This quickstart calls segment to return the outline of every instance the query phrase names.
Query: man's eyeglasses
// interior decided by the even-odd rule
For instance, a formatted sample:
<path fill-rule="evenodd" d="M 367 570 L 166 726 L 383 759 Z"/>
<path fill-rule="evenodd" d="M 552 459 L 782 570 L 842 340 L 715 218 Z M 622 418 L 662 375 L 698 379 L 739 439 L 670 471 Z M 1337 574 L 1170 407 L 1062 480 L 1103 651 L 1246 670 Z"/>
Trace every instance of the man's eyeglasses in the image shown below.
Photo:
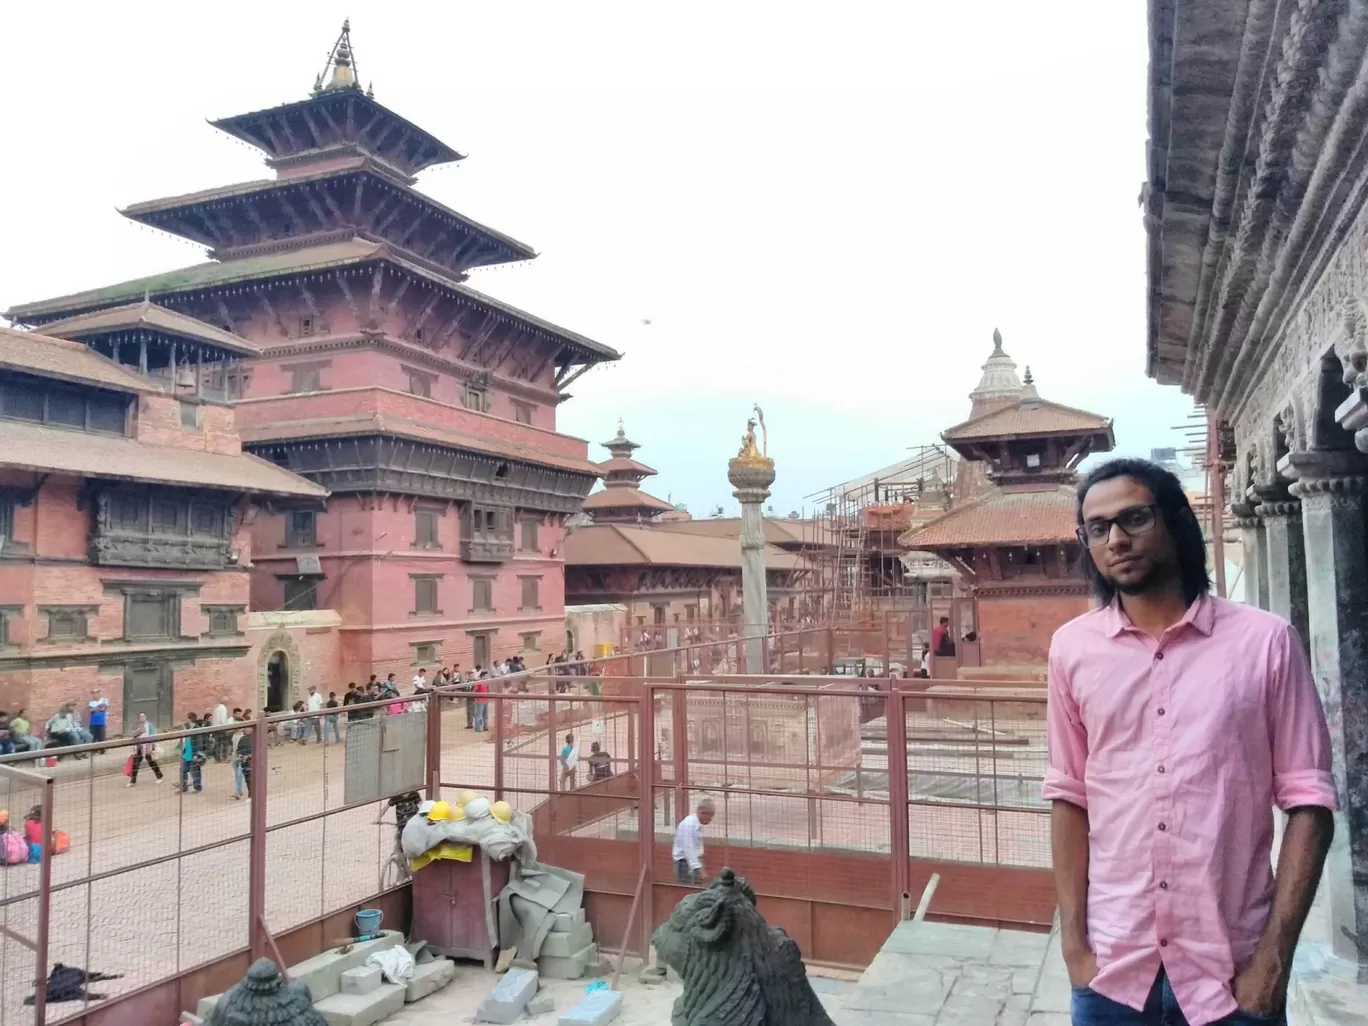
<path fill-rule="evenodd" d="M 1111 518 L 1094 518 L 1087 520 L 1076 531 L 1079 542 L 1088 547 L 1096 547 L 1107 543 L 1114 525 L 1128 536 L 1132 537 L 1146 533 L 1154 528 L 1158 520 L 1158 507 L 1152 504 L 1127 508 Z"/>

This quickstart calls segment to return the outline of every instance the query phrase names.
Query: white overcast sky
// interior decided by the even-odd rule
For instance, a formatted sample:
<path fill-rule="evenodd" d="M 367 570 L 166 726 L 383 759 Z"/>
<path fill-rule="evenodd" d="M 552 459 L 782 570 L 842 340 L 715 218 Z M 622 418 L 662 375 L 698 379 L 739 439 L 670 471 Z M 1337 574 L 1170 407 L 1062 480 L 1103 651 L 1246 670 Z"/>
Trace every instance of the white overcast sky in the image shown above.
<path fill-rule="evenodd" d="M 269 176 L 257 151 L 209 127 L 204 120 L 304 98 L 345 16 L 350 16 L 360 73 L 380 101 L 469 156 L 464 162 L 423 173 L 418 187 L 450 206 L 533 245 L 542 255 L 522 266 L 476 271 L 470 284 L 624 351 L 624 360 L 579 379 L 558 425 L 597 444 L 613 435 L 619 415 L 659 476 L 646 487 L 702 514 L 718 503 L 734 508 L 724 473 L 753 402 L 764 406 L 778 472 L 773 501 L 777 513 L 802 507 L 805 495 L 895 461 L 963 418 L 996 325 L 1017 363 L 1031 366 L 1043 396 L 1115 417 L 1118 451 L 1135 454 L 1182 441 L 1171 429 L 1190 413 L 1189 399 L 1144 378 L 1144 235 L 1137 200 L 1144 174 L 1146 37 L 1142 2 L 980 0 L 974 3 L 592 2 L 315 3 L 298 0 L 207 5 L 134 2 L 119 4 L 10 4 L 0 19 L 6 40 L 1 110 L 7 155 L 0 165 L 6 244 L 0 257 L 0 308 L 202 261 L 202 247 L 131 223 L 114 211 L 132 202 Z"/>

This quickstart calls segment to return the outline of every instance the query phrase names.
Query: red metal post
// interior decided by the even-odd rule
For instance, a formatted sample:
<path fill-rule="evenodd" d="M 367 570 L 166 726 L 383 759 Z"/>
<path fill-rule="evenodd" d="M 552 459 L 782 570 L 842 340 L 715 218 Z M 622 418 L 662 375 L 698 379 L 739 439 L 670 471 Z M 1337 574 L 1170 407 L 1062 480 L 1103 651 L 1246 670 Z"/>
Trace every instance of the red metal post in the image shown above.
<path fill-rule="evenodd" d="M 672 756 L 674 771 L 674 799 L 673 820 L 670 824 L 671 828 L 688 813 L 687 787 L 687 692 L 682 689 L 676 689 L 671 692 L 672 704 Z"/>
<path fill-rule="evenodd" d="M 907 739 L 903 692 L 890 688 L 886 695 L 886 743 L 891 856 L 892 860 L 892 909 L 902 909 L 903 897 L 910 888 Z"/>
<path fill-rule="evenodd" d="M 641 912 L 642 943 L 641 956 L 644 962 L 650 962 L 650 938 L 653 928 L 653 866 L 655 835 L 654 806 L 655 771 L 654 744 L 655 733 L 654 718 L 654 693 L 650 685 L 646 685 L 639 699 L 638 716 L 639 722 L 638 739 L 638 777 L 640 794 L 638 808 L 639 858 L 641 862 L 643 906 Z"/>
<path fill-rule="evenodd" d="M 448 699 L 442 693 L 436 692 L 429 696 L 427 703 L 426 734 L 427 798 L 433 801 L 440 799 L 441 753 L 441 712 L 442 702 Z"/>
<path fill-rule="evenodd" d="M 265 935 L 266 911 L 267 811 L 267 782 L 269 777 L 267 720 L 264 712 L 253 722 L 253 749 L 250 768 L 249 909 L 249 940 L 252 962 L 266 956 L 268 945 Z"/>
<path fill-rule="evenodd" d="M 49 932 L 54 834 L 53 779 L 49 777 L 44 781 L 42 800 L 44 841 L 39 873 L 39 900 L 37 912 L 35 951 L 35 971 L 36 981 L 34 1003 L 34 1026 L 46 1026 L 46 997 L 48 970 Z"/>
<path fill-rule="evenodd" d="M 891 646 L 890 633 L 891 629 L 890 620 L 890 613 L 885 611 L 883 617 L 883 659 L 884 675 L 891 678 L 893 675 L 891 667 Z"/>
<path fill-rule="evenodd" d="M 508 704 L 515 699 L 501 698 L 494 704 L 494 785 L 495 801 L 502 800 L 505 783 L 505 707 L 511 710 L 517 708 Z"/>
<path fill-rule="evenodd" d="M 829 626 L 826 631 L 826 667 L 825 672 L 828 674 L 834 673 L 835 659 L 835 628 Z"/>

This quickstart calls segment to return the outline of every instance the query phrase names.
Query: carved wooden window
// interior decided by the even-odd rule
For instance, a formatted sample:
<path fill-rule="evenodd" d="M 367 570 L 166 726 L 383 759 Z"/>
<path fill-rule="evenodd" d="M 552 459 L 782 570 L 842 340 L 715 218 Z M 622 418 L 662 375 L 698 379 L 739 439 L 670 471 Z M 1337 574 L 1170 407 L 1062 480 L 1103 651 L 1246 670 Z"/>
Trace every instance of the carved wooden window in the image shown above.
<path fill-rule="evenodd" d="M 698 607 L 696 604 L 686 604 L 685 609 L 685 614 L 686 622 L 693 623 L 697 619 Z"/>
<path fill-rule="evenodd" d="M 521 522 L 521 532 L 520 549 L 525 552 L 539 552 L 538 530 L 540 521 L 534 518 L 524 518 Z"/>
<path fill-rule="evenodd" d="M 183 508 L 178 502 L 171 499 L 154 498 L 151 505 L 151 524 L 153 532 L 166 533 L 177 533 L 183 531 L 184 524 L 183 513 Z"/>
<path fill-rule="evenodd" d="M 480 412 L 487 412 L 490 407 L 490 395 L 487 389 L 469 384 L 464 390 L 463 403 L 466 408 Z"/>
<path fill-rule="evenodd" d="M 517 400 L 512 400 L 511 403 L 513 409 L 515 422 L 530 425 L 534 423 L 534 416 L 536 407 L 532 404 Z"/>
<path fill-rule="evenodd" d="M 408 391 L 412 394 L 427 398 L 431 397 L 432 387 L 437 375 L 406 367 L 404 369 L 408 377 L 409 386 Z"/>
<path fill-rule="evenodd" d="M 523 576 L 519 577 L 521 589 L 521 600 L 520 611 L 540 611 L 540 585 L 542 578 L 538 576 Z"/>
<path fill-rule="evenodd" d="M 124 635 L 125 640 L 161 640 L 174 638 L 179 635 L 179 618 L 181 597 L 179 593 L 169 594 L 158 592 L 143 593 L 129 592 L 125 596 Z"/>
<path fill-rule="evenodd" d="M 56 640 L 71 641 L 84 640 L 88 638 L 88 619 L 92 612 L 91 607 L 44 607 L 40 611 L 46 614 L 48 623 L 47 640 L 52 641 Z"/>
<path fill-rule="evenodd" d="M 326 361 L 317 363 L 297 364 L 281 368 L 290 375 L 291 380 L 289 393 L 297 393 L 311 392 L 323 390 L 321 375 L 323 370 L 327 365 Z"/>
<path fill-rule="evenodd" d="M 438 604 L 438 583 L 441 575 L 410 575 L 414 585 L 414 604 L 413 611 L 415 615 L 432 615 L 441 613 Z"/>
<path fill-rule="evenodd" d="M 203 503 L 195 503 L 190 506 L 190 523 L 192 533 L 202 535 L 219 536 L 222 531 L 222 511 L 217 507 Z"/>
<path fill-rule="evenodd" d="M 440 511 L 429 508 L 419 508 L 414 510 L 415 520 L 415 547 L 432 549 L 441 548 L 438 528 Z"/>
<path fill-rule="evenodd" d="M 8 606 L 0 606 L 0 649 L 9 648 L 15 645 L 12 639 L 11 630 L 12 625 L 22 619 L 23 607 L 18 605 L 10 605 Z"/>
<path fill-rule="evenodd" d="M 312 336 L 314 333 L 314 319 L 310 316 L 300 317 L 299 324 L 299 334 L 302 336 Z"/>
<path fill-rule="evenodd" d="M 472 578 L 472 603 L 471 612 L 494 612 L 493 595 L 493 578 Z"/>
<path fill-rule="evenodd" d="M 239 616 L 243 611 L 243 607 L 237 606 L 207 606 L 202 605 L 201 609 L 206 614 L 208 621 L 208 628 L 207 635 L 212 636 L 235 636 L 241 633 L 238 628 Z"/>
<path fill-rule="evenodd" d="M 14 539 L 15 509 L 16 504 L 13 498 L 4 492 L 0 490 L 0 553 Z"/>
<path fill-rule="evenodd" d="M 520 634 L 520 640 L 522 651 L 534 652 L 540 650 L 540 640 L 542 631 L 524 632 Z"/>
<path fill-rule="evenodd" d="M 0 374 L 0 417 L 29 421 L 96 433 L 126 434 L 126 416 L 129 400 L 125 395 L 101 389 L 74 387 L 23 374 Z"/>
<path fill-rule="evenodd" d="M 147 531 L 148 504 L 145 496 L 137 494 L 120 494 L 113 497 L 111 504 L 113 525 L 119 532 L 140 533 Z"/>
<path fill-rule="evenodd" d="M 474 632 L 470 634 L 472 644 L 473 660 L 476 667 L 481 668 L 486 668 L 490 665 L 491 637 L 490 632 Z"/>
<path fill-rule="evenodd" d="M 413 644 L 413 665 L 423 667 L 428 664 L 437 662 L 437 643 L 433 642 Z"/>
<path fill-rule="evenodd" d="M 283 608 L 287 610 L 312 610 L 317 608 L 317 578 L 290 578 L 283 581 L 284 589 Z"/>
<path fill-rule="evenodd" d="M 316 547 L 316 512 L 312 510 L 294 510 L 287 514 L 285 548 L 301 548 Z"/>

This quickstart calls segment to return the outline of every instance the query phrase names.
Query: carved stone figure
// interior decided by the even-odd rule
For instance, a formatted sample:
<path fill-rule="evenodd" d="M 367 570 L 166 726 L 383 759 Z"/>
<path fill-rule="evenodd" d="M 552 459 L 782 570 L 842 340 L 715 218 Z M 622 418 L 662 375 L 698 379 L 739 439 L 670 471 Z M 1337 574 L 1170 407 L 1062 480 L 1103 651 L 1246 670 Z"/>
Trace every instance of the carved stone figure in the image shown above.
<path fill-rule="evenodd" d="M 250 967 L 245 977 L 226 992 L 216 1005 L 207 1026 L 327 1026 L 324 1017 L 314 1009 L 307 985 L 299 981 L 285 983 L 276 964 L 268 958 L 261 958 Z"/>
<path fill-rule="evenodd" d="M 781 929 L 769 926 L 757 908 L 753 890 L 729 868 L 723 870 L 709 888 L 681 899 L 668 922 L 657 929 L 651 938 L 661 960 L 681 975 L 684 990 L 673 1007 L 672 1026 L 835 1026 L 809 984 L 798 945 Z"/>

